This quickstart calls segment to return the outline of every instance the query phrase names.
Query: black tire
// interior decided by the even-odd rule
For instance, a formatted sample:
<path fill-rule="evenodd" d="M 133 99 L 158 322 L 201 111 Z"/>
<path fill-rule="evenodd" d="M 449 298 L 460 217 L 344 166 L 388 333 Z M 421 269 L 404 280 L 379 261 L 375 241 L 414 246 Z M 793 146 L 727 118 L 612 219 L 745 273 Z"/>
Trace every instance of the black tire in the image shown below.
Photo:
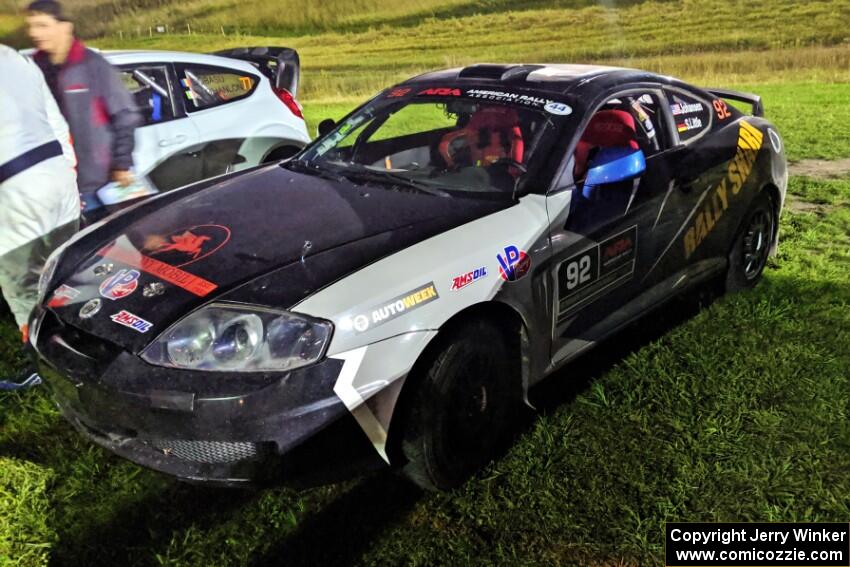
<path fill-rule="evenodd" d="M 404 425 L 401 447 L 407 462 L 401 471 L 408 479 L 426 490 L 446 490 L 456 487 L 493 458 L 508 437 L 521 400 L 521 384 L 518 353 L 510 350 L 502 331 L 483 321 L 476 321 L 455 329 L 443 337 L 437 348 L 421 369 L 422 374 L 415 383 Z"/>
<path fill-rule="evenodd" d="M 776 234 L 776 214 L 773 202 L 767 193 L 763 192 L 756 197 L 740 226 L 728 256 L 728 268 L 725 285 L 727 292 L 735 292 L 753 288 L 761 278 Z"/>

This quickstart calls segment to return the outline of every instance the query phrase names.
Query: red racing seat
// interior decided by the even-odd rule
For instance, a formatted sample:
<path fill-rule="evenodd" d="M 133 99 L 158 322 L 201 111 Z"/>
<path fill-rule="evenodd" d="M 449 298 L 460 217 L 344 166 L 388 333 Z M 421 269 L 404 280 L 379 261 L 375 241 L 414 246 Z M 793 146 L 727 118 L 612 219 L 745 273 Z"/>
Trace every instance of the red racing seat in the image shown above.
<path fill-rule="evenodd" d="M 593 148 L 618 147 L 628 147 L 632 149 L 639 149 L 636 137 L 636 128 L 634 119 L 628 112 L 620 110 L 605 110 L 595 113 L 578 143 L 575 153 L 575 159 L 574 176 L 576 180 L 582 179 L 587 172 L 589 155 Z"/>
<path fill-rule="evenodd" d="M 458 152 L 452 146 L 453 141 L 463 138 L 470 153 L 471 165 L 480 166 L 490 165 L 500 159 L 509 158 L 522 164 L 524 152 L 524 143 L 518 115 L 515 110 L 501 106 L 487 106 L 474 112 L 466 126 L 443 136 L 439 144 L 439 152 L 449 168 L 456 165 L 455 157 Z"/>

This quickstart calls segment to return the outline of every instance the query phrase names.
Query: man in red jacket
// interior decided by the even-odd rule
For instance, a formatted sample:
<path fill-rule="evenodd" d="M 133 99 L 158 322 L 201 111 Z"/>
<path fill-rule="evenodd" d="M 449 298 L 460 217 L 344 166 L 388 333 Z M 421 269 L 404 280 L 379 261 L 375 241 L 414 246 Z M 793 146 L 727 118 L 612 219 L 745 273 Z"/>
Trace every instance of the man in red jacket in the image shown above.
<path fill-rule="evenodd" d="M 142 121 L 131 95 L 121 81 L 120 74 L 98 53 L 85 47 L 74 35 L 74 27 L 63 12 L 61 4 L 55 0 L 36 0 L 27 7 L 27 25 L 29 35 L 37 49 L 34 59 L 44 74 L 48 85 L 69 125 L 78 161 L 78 183 L 82 199 L 89 208 L 100 204 L 95 192 L 111 180 L 126 186 L 132 181 L 130 170 L 133 164 L 134 129 Z"/>

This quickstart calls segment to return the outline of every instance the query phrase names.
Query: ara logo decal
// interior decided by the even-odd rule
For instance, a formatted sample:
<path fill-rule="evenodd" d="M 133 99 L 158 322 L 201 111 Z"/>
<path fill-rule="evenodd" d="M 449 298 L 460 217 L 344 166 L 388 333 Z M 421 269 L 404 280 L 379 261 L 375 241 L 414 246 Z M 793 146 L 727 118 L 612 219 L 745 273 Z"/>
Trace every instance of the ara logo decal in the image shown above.
<path fill-rule="evenodd" d="M 108 299 L 113 300 L 121 299 L 131 294 L 137 289 L 140 272 L 136 270 L 121 269 L 114 275 L 103 281 L 99 287 L 100 295 Z"/>
<path fill-rule="evenodd" d="M 402 97 L 410 93 L 412 89 L 410 88 L 396 88 L 391 90 L 387 97 L 389 98 Z"/>
<path fill-rule="evenodd" d="M 419 92 L 418 95 L 423 96 L 461 96 L 461 92 L 460 89 L 444 88 L 430 88 Z"/>
<path fill-rule="evenodd" d="M 457 291 L 466 287 L 482 279 L 487 276 L 487 267 L 482 267 L 471 271 L 470 271 L 462 275 L 452 278 L 451 291 Z"/>
<path fill-rule="evenodd" d="M 150 255 L 167 264 L 177 267 L 182 267 L 193 263 L 212 255 L 225 245 L 230 239 L 231 233 L 230 229 L 224 226 L 212 224 L 206 224 L 183 228 L 165 236 L 154 235 L 147 238 L 142 249 Z"/>
<path fill-rule="evenodd" d="M 130 328 L 141 333 L 145 333 L 152 328 L 153 324 L 125 310 L 123 310 L 109 317 L 111 320 L 116 323 Z"/>
<path fill-rule="evenodd" d="M 515 246 L 507 246 L 504 250 L 504 254 L 498 254 L 497 259 L 500 265 L 499 272 L 501 278 L 505 281 L 511 282 L 519 280 L 529 272 L 531 265 L 531 259 L 525 251 L 520 250 Z"/>
<path fill-rule="evenodd" d="M 80 295 L 80 291 L 70 286 L 64 284 L 55 290 L 51 298 L 47 304 L 48 308 L 55 308 L 65 306 Z"/>

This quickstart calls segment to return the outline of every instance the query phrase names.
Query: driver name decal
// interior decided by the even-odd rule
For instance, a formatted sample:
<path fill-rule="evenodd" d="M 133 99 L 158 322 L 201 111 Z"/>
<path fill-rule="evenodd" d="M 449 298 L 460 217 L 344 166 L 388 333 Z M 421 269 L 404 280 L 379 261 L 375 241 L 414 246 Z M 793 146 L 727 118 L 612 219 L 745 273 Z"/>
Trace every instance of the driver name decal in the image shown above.
<path fill-rule="evenodd" d="M 685 257 L 689 258 L 713 230 L 733 200 L 739 193 L 752 170 L 764 137 L 763 133 L 755 127 L 745 121 L 741 121 L 736 154 L 729 166 L 726 177 L 709 193 L 702 207 L 698 212 L 685 233 L 684 239 Z"/>
<path fill-rule="evenodd" d="M 375 306 L 364 313 L 356 315 L 352 321 L 354 330 L 359 334 L 391 321 L 413 310 L 439 299 L 439 295 L 433 281 L 414 290 Z"/>

